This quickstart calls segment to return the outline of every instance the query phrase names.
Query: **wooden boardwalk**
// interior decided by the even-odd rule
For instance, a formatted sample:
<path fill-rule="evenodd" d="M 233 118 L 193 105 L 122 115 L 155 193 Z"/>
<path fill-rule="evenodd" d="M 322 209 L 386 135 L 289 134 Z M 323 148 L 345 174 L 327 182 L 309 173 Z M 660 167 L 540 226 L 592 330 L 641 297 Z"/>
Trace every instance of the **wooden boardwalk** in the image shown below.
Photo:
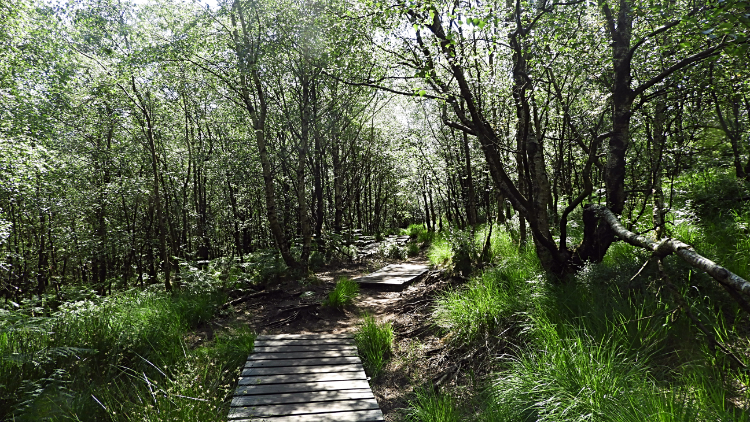
<path fill-rule="evenodd" d="M 383 416 L 370 388 L 351 334 L 282 334 L 278 335 L 259 335 L 256 340 L 254 353 L 250 355 L 243 370 L 231 404 L 229 422 L 254 421 L 283 422 L 334 421 L 349 422 L 384 421 Z"/>
<path fill-rule="evenodd" d="M 401 289 L 428 271 L 429 267 L 425 265 L 404 263 L 400 264 L 391 264 L 373 273 L 355 279 L 353 280 L 362 285 L 388 288 L 395 289 Z"/>

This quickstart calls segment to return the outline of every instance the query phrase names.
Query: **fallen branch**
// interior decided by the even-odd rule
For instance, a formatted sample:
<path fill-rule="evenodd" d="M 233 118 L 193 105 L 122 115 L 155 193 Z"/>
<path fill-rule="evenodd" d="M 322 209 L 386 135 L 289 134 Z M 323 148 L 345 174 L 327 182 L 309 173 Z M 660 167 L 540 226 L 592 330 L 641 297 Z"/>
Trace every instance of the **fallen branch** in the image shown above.
<path fill-rule="evenodd" d="M 663 266 L 663 262 L 659 258 L 658 263 L 659 272 L 665 285 L 670 291 L 675 301 L 680 307 L 676 309 L 682 309 L 688 317 L 706 337 L 709 343 L 713 347 L 717 347 L 727 356 L 733 360 L 738 367 L 745 369 L 747 368 L 744 362 L 740 359 L 726 346 L 717 340 L 715 336 L 711 332 L 692 312 L 690 306 L 682 296 L 676 286 L 672 284 Z"/>
<path fill-rule="evenodd" d="M 692 247 L 676 239 L 666 238 L 656 242 L 627 230 L 610 210 L 600 205 L 590 205 L 598 216 L 608 223 L 618 237 L 630 244 L 652 251 L 659 259 L 674 253 L 691 265 L 703 271 L 725 286 L 729 286 L 746 295 L 750 295 L 750 282 L 735 274 L 723 267 L 697 253 Z"/>
<path fill-rule="evenodd" d="M 223 304 L 223 305 L 219 308 L 223 310 L 229 308 L 230 306 L 234 306 L 248 301 L 255 298 L 271 294 L 280 291 L 278 290 L 271 290 L 269 291 L 263 291 L 247 295 L 230 301 Z"/>
<path fill-rule="evenodd" d="M 291 323 L 292 321 L 296 320 L 299 316 L 299 312 L 294 312 L 294 313 L 289 316 L 289 317 L 274 321 L 265 324 L 266 327 L 273 328 L 279 327 L 285 324 Z"/>

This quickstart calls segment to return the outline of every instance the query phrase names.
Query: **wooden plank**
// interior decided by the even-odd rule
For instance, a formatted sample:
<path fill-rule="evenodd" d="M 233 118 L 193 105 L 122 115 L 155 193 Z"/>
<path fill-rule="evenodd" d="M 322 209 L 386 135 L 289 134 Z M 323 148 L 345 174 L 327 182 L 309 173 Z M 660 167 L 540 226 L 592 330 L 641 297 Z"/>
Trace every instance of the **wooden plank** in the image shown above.
<path fill-rule="evenodd" d="M 377 410 L 369 410 L 345 412 L 323 413 L 304 415 L 299 415 L 272 417 L 263 418 L 262 421 L 273 422 L 377 422 L 384 421 L 382 413 L 379 409 Z M 258 419 L 236 419 L 231 422 L 258 422 Z"/>
<path fill-rule="evenodd" d="M 263 375 L 261 376 L 244 376 L 239 379 L 239 385 L 263 385 L 285 383 L 318 382 L 329 381 L 358 380 L 367 380 L 367 377 L 363 371 L 356 371 L 352 372 L 336 372 L 304 374 Z"/>
<path fill-rule="evenodd" d="M 274 416 L 304 415 L 307 414 L 339 412 L 380 409 L 377 403 L 373 398 L 369 399 L 363 399 L 336 401 L 316 402 L 289 404 L 270 405 L 232 408 L 229 414 L 229 418 L 239 418 L 256 417 L 260 418 Z"/>
<path fill-rule="evenodd" d="M 354 340 L 350 338 L 344 339 L 297 339 L 275 340 L 262 340 L 256 339 L 255 346 L 273 346 L 296 345 L 355 345 Z"/>
<path fill-rule="evenodd" d="M 310 358 L 290 360 L 248 360 L 245 365 L 246 368 L 251 367 L 283 367 L 306 366 L 334 365 L 345 364 L 356 364 L 361 362 L 358 356 L 339 356 L 341 357 L 314 358 L 316 357 Z"/>
<path fill-rule="evenodd" d="M 315 402 L 325 402 L 339 400 L 361 399 L 374 398 L 372 391 L 369 388 L 365 389 L 359 389 L 337 390 L 289 393 L 264 395 L 238 396 L 232 398 L 231 406 L 235 407 L 280 404 L 302 403 Z"/>
<path fill-rule="evenodd" d="M 338 351 L 324 351 L 302 352 L 294 352 L 286 353 L 282 352 L 270 353 L 253 353 L 248 357 L 248 361 L 263 360 L 292 359 L 319 358 L 331 358 L 349 356 L 357 356 L 357 352 L 356 348 Z"/>
<path fill-rule="evenodd" d="M 260 346 L 256 345 L 254 349 L 254 353 L 280 353 L 314 351 L 339 351 L 349 353 L 356 353 L 357 350 L 356 346 L 350 345 L 294 345 L 272 346 Z"/>
<path fill-rule="evenodd" d="M 276 375 L 291 374 L 327 373 L 325 372 L 351 372 L 364 370 L 361 364 L 348 364 L 346 365 L 330 365 L 308 366 L 295 366 L 273 367 L 258 367 L 244 368 L 241 374 L 243 376 Z"/>
<path fill-rule="evenodd" d="M 239 385 L 234 395 L 276 394 L 281 393 L 288 393 L 314 391 L 339 390 L 369 388 L 369 383 L 365 380 L 349 380 L 345 381 L 334 381 L 312 382 L 281 384 L 261 385 Z"/>
<path fill-rule="evenodd" d="M 258 420 L 273 422 L 315 422 L 326 421 L 349 422 L 384 421 L 383 416 L 370 388 L 351 335 L 306 335 L 270 335 L 257 337 L 254 353 L 249 356 L 241 375 L 231 405 L 229 416 L 231 422 Z"/>
<path fill-rule="evenodd" d="M 317 339 L 349 339 L 353 338 L 353 334 L 279 334 L 275 335 L 258 335 L 255 340 L 277 340 L 300 339 L 314 340 Z"/>
<path fill-rule="evenodd" d="M 373 273 L 354 279 L 357 283 L 364 284 L 391 286 L 398 286 L 407 284 L 428 271 L 429 267 L 417 264 L 391 264 Z"/>

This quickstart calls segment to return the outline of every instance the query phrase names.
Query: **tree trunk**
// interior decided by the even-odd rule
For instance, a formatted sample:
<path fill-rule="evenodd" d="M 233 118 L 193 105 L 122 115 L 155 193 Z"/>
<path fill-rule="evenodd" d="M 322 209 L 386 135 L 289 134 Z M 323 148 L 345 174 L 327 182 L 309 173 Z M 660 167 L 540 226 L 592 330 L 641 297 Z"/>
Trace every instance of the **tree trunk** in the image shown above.
<path fill-rule="evenodd" d="M 264 185 L 267 217 L 272 235 L 284 261 L 290 268 L 299 266 L 290 253 L 288 241 L 278 220 L 276 206 L 276 198 L 273 178 L 270 161 L 265 138 L 265 126 L 267 114 L 266 96 L 262 87 L 255 57 L 251 55 L 252 47 L 251 37 L 243 13 L 240 0 L 235 0 L 233 4 L 235 12 L 231 14 L 235 52 L 237 56 L 240 70 L 240 92 L 241 98 L 251 118 L 261 163 Z M 259 104 L 257 110 L 250 92 L 253 91 Z M 242 33 L 242 37 L 238 34 L 237 18 L 239 18 Z"/>

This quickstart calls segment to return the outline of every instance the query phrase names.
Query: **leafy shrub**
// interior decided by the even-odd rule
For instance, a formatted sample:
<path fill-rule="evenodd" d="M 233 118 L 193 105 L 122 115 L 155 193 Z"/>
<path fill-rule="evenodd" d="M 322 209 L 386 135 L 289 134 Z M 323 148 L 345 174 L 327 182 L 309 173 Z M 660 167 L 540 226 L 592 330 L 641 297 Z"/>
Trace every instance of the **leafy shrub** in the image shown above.
<path fill-rule="evenodd" d="M 390 244 L 384 248 L 383 255 L 391 259 L 405 259 L 407 255 L 407 250 L 404 248 L 396 244 Z"/>
<path fill-rule="evenodd" d="M 419 244 L 426 244 L 432 242 L 435 236 L 435 232 L 428 231 L 424 224 L 410 224 L 407 229 L 407 234 L 414 240 Z"/>
<path fill-rule="evenodd" d="M 452 256 L 451 260 L 454 271 L 463 275 L 468 276 L 472 271 L 474 265 L 478 260 L 482 249 L 477 244 L 473 235 L 468 231 L 460 230 L 456 230 L 451 232 L 449 239 L 451 246 Z"/>
<path fill-rule="evenodd" d="M 363 361 L 364 366 L 370 376 L 375 377 L 380 374 L 392 352 L 392 344 L 394 336 L 392 327 L 390 323 L 378 323 L 372 315 L 365 315 L 355 334 L 355 340 L 358 348 L 359 354 Z"/>
<path fill-rule="evenodd" d="M 335 288 L 331 291 L 323 302 L 322 305 L 338 309 L 342 309 L 346 306 L 350 305 L 359 292 L 359 284 L 352 280 L 346 277 L 342 277 L 337 282 Z"/>
<path fill-rule="evenodd" d="M 703 217 L 714 217 L 724 213 L 729 213 L 733 210 L 746 206 L 747 199 L 750 195 L 750 185 L 747 181 L 738 179 L 726 170 L 718 169 L 707 169 L 700 172 L 693 173 L 685 177 L 688 191 L 687 199 L 690 205 Z"/>
<path fill-rule="evenodd" d="M 309 266 L 314 269 L 318 269 L 324 266 L 325 264 L 325 259 L 324 255 L 317 251 L 312 251 L 309 258 Z"/>

